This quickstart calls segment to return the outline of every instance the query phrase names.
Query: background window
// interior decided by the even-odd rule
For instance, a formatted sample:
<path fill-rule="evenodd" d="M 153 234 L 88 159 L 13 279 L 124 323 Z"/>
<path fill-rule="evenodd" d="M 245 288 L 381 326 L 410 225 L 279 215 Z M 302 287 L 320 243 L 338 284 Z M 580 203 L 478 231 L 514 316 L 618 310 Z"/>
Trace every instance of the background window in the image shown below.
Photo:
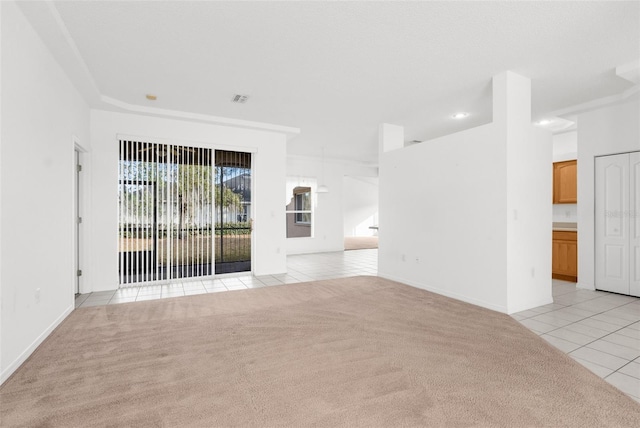
<path fill-rule="evenodd" d="M 311 193 L 310 188 L 297 188 L 301 192 L 294 195 L 295 201 L 295 223 L 302 224 L 311 224 L 311 204 L 310 199 Z"/>
<path fill-rule="evenodd" d="M 287 238 L 308 237 L 312 236 L 311 230 L 312 220 L 312 199 L 311 188 L 298 186 L 294 188 L 289 203 L 286 207 L 287 229 Z"/>

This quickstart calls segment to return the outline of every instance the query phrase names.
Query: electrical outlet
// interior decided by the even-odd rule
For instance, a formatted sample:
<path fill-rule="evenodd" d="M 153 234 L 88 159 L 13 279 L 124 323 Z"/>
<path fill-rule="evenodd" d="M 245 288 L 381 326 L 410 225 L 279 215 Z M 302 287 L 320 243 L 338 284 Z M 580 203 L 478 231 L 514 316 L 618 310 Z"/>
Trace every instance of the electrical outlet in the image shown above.
<path fill-rule="evenodd" d="M 40 297 L 41 289 L 39 288 L 38 287 L 35 291 L 35 301 L 36 303 L 40 303 Z"/>
<path fill-rule="evenodd" d="M 404 262 L 406 261 L 406 256 L 407 255 L 403 254 L 401 256 L 401 261 Z"/>

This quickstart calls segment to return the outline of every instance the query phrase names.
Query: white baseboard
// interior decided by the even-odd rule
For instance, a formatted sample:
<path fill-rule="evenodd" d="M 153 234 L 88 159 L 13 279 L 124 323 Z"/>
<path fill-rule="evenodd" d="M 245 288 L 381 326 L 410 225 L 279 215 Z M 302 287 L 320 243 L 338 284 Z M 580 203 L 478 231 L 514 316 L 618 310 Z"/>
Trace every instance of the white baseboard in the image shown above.
<path fill-rule="evenodd" d="M 527 310 L 538 307 L 546 305 L 551 304 L 553 303 L 553 299 L 552 297 L 548 297 L 537 301 L 534 303 L 530 303 L 524 306 L 518 306 L 514 308 L 510 308 L 512 309 L 508 312 L 509 315 Z"/>
<path fill-rule="evenodd" d="M 587 284 L 579 282 L 575 285 L 577 289 L 581 289 L 595 291 L 596 289 L 594 285 L 592 284 Z"/>
<path fill-rule="evenodd" d="M 507 307 L 496 305 L 480 300 L 461 295 L 442 288 L 434 287 L 413 281 L 379 272 L 378 276 L 415 287 L 458 300 L 479 306 L 502 313 L 507 313 Z"/>
<path fill-rule="evenodd" d="M 52 332 L 75 308 L 75 303 L 71 303 L 73 304 L 63 312 L 48 328 L 33 341 L 31 345 L 26 348 L 16 359 L 0 373 L 0 386 L 23 364 L 36 349 Z"/>

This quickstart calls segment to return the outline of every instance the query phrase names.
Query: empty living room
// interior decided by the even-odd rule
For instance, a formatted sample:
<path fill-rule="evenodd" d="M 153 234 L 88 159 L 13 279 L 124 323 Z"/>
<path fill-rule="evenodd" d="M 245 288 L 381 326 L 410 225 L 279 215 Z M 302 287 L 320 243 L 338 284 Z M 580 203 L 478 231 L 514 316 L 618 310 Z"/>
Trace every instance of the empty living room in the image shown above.
<path fill-rule="evenodd" d="M 640 426 L 640 1 L 153 1 L 7 0 L 0 3 L 0 427 L 302 427 L 306 426 L 393 427 L 635 427 Z"/>

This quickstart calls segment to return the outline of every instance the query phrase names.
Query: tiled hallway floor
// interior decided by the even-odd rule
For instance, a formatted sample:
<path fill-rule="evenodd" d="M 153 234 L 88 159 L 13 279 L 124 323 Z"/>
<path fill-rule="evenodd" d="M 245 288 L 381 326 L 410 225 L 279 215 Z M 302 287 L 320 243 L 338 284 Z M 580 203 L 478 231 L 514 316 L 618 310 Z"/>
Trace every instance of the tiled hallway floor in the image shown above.
<path fill-rule="evenodd" d="M 605 292 L 576 289 L 575 284 L 553 280 L 554 303 L 515 314 L 514 318 L 599 376 L 640 402 L 640 299 Z M 79 295 L 76 299 L 76 307 L 82 307 L 122 303 L 285 284 L 360 275 L 377 275 L 377 249 L 288 256 L 288 274 L 255 277 L 250 275 L 228 275 L 212 280 L 197 280 L 172 284 L 137 287 Z"/>
<path fill-rule="evenodd" d="M 606 292 L 577 289 L 574 283 L 553 280 L 553 297 L 554 303 L 512 315 L 527 327 L 589 369 L 636 400 L 640 403 L 640 299 Z"/>

